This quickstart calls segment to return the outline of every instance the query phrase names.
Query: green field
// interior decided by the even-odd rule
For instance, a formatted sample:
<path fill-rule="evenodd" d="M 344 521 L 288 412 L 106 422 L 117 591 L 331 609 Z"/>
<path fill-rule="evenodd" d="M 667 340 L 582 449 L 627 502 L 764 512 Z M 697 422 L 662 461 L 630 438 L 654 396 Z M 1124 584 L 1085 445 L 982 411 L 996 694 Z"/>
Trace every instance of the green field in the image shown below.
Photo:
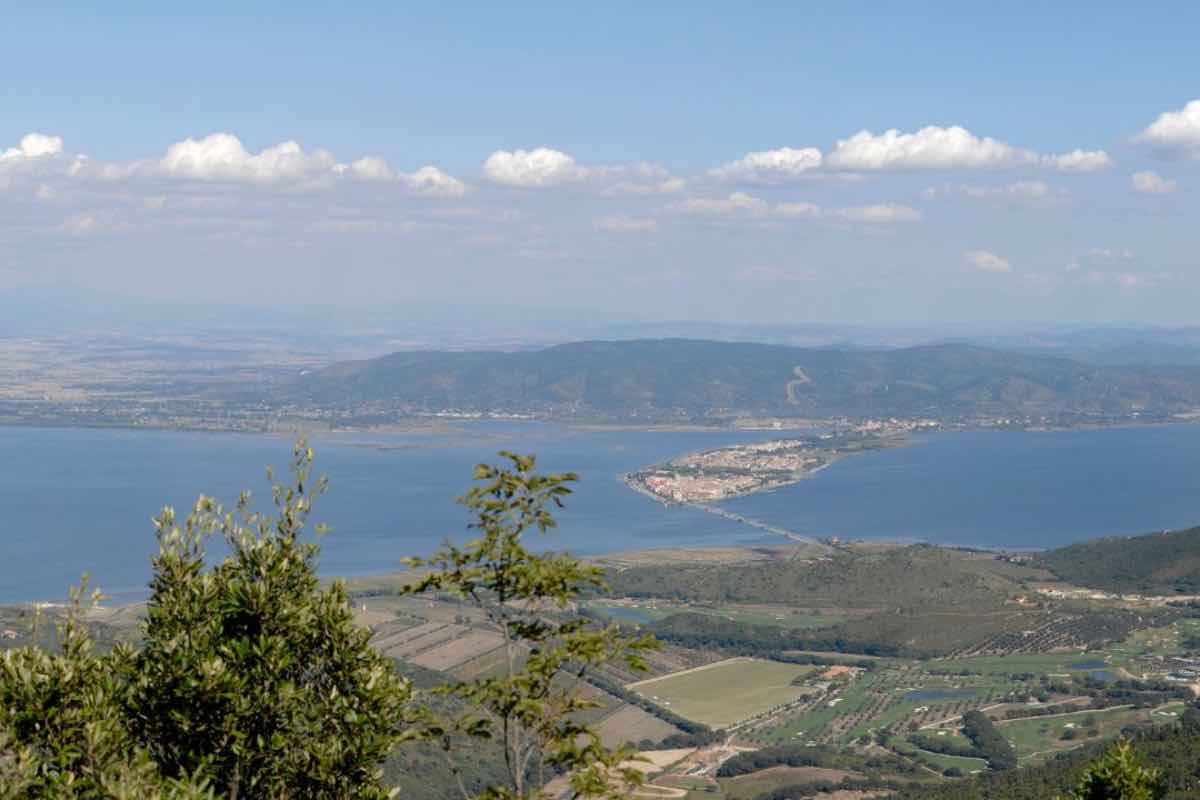
<path fill-rule="evenodd" d="M 619 603 L 597 599 L 589 604 L 590 609 L 623 622 L 634 622 L 640 624 L 649 624 L 676 614 L 694 613 L 720 617 L 739 623 L 759 625 L 770 625 L 791 629 L 817 628 L 836 624 L 845 620 L 847 616 L 842 614 L 816 613 L 810 610 L 764 605 L 730 605 L 712 606 L 696 604 L 669 604 L 652 601 L 633 603 Z"/>
<path fill-rule="evenodd" d="M 919 749 L 910 743 L 898 737 L 894 737 L 888 741 L 888 747 L 899 753 L 912 756 L 929 767 L 940 770 L 955 768 L 966 774 L 987 771 L 986 759 L 947 755 Z"/>
<path fill-rule="evenodd" d="M 812 667 L 754 659 L 738 658 L 633 684 L 628 687 L 685 718 L 717 728 L 727 726 L 801 697 L 806 691 L 791 684 L 794 679 L 813 671 Z"/>
<path fill-rule="evenodd" d="M 987 703 L 990 695 L 1002 695 L 1020 686 L 1000 674 L 959 676 L 929 674 L 920 668 L 899 664 L 865 673 L 848 685 L 820 702 L 801 708 L 754 732 L 755 738 L 765 744 L 777 744 L 812 741 L 843 744 L 891 725 L 928 724 Z"/>
<path fill-rule="evenodd" d="M 1078 652 L 1035 654 L 1018 654 L 1002 656 L 987 656 L 958 659 L 948 659 L 929 662 L 929 667 L 938 670 L 967 670 L 984 674 L 1049 673 L 1069 673 L 1073 671 L 1071 665 L 1079 662 L 1103 660 L 1106 653 L 1097 651 L 1084 653 Z"/>
<path fill-rule="evenodd" d="M 1079 746 L 1089 741 L 1110 737 L 1120 730 L 1123 726 L 1152 719 L 1157 721 L 1171 719 L 1163 714 L 1179 713 L 1185 706 L 1181 703 L 1167 705 L 1154 710 L 1160 714 L 1156 717 L 1152 712 L 1128 707 L 1120 707 L 1096 711 L 1086 711 L 1058 716 L 1026 719 L 999 723 L 996 727 L 1012 744 L 1021 760 L 1034 760 Z M 1071 731 L 1075 738 L 1063 739 L 1065 731 Z"/>

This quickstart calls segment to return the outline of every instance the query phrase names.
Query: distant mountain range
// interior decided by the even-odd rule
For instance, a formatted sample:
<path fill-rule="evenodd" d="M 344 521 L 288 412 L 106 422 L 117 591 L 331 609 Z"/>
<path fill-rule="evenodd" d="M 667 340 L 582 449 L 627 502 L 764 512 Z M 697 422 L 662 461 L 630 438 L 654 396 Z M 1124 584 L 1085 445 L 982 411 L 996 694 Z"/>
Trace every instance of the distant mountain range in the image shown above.
<path fill-rule="evenodd" d="M 530 352 L 400 352 L 375 359 L 335 364 L 270 389 L 275 400 L 328 407 L 365 407 L 396 412 L 521 412 L 561 418 L 634 421 L 698 420 L 750 415 L 818 418 L 887 416 L 948 418 L 1047 417 L 1111 418 L 1139 414 L 1157 418 L 1200 409 L 1200 367 L 1185 365 L 1103 365 L 1023 352 L 1007 352 L 959 343 L 886 350 L 798 348 L 789 346 L 680 339 L 575 342 Z"/>

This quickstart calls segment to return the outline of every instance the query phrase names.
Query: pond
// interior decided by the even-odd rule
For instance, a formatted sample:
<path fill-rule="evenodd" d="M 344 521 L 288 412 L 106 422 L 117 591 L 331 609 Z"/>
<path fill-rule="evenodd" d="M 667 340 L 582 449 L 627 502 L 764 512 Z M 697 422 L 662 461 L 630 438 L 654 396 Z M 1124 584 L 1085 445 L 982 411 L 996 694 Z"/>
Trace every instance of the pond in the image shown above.
<path fill-rule="evenodd" d="M 654 618 L 649 611 L 643 609 L 624 606 L 616 606 L 600 605 L 591 607 L 596 611 L 617 620 L 642 624 L 647 624 L 653 621 Z"/>

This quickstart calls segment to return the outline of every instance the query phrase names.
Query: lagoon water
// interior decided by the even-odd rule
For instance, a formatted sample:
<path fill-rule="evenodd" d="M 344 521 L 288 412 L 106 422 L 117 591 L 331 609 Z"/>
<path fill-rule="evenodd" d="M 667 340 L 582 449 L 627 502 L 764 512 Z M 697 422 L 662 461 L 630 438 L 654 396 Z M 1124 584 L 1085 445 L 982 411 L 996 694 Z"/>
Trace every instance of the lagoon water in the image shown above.
<path fill-rule="evenodd" d="M 964 545 L 1028 548 L 1051 547 L 1099 535 L 1133 533 L 1200 524 L 1200 425 L 1043 433 L 963 433 L 926 436 L 908 447 L 845 459 L 796 486 L 727 502 L 729 509 L 800 532 L 824 536 L 892 538 Z M 428 553 L 444 536 L 464 538 L 468 516 L 452 500 L 468 486 L 472 466 L 503 449 L 537 453 L 544 470 L 577 470 L 582 479 L 546 544 L 583 554 L 641 548 L 781 541 L 760 530 L 691 508 L 666 507 L 624 487 L 617 474 L 692 450 L 772 437 L 771 433 L 587 431 L 535 423 L 476 423 L 450 435 L 344 435 L 316 439 L 318 467 L 332 481 L 313 518 L 330 523 L 334 531 L 323 541 L 322 572 L 333 576 L 390 572 L 404 555 Z M 155 545 L 150 518 L 166 503 L 184 511 L 201 491 L 231 502 L 244 487 L 266 498 L 265 466 L 285 467 L 291 447 L 285 439 L 261 436 L 123 430 L 0 428 L 0 501 L 4 522 L 0 564 L 0 601 L 59 600 L 85 570 L 116 600 L 142 595 Z"/>
<path fill-rule="evenodd" d="M 783 490 L 729 501 L 725 505 L 730 509 L 808 535 L 931 541 L 938 544 L 1019 549 L 1047 549 L 1103 535 L 1125 535 L 1200 525 L 1200 425 L 1171 425 L 1163 426 L 1040 432 L 967 432 L 926 436 L 915 445 L 839 461 L 813 478 Z"/>

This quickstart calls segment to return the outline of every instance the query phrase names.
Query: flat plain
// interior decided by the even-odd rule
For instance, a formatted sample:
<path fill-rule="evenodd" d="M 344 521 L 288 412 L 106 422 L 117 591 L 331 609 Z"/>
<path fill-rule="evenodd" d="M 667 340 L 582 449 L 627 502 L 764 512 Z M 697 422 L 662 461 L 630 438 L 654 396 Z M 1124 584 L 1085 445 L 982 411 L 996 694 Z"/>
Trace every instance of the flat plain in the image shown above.
<path fill-rule="evenodd" d="M 725 727 L 797 699 L 806 693 L 804 688 L 791 684 L 795 679 L 813 672 L 812 667 L 748 658 L 734 658 L 705 666 L 631 684 L 627 687 L 684 717 L 717 728 Z"/>

